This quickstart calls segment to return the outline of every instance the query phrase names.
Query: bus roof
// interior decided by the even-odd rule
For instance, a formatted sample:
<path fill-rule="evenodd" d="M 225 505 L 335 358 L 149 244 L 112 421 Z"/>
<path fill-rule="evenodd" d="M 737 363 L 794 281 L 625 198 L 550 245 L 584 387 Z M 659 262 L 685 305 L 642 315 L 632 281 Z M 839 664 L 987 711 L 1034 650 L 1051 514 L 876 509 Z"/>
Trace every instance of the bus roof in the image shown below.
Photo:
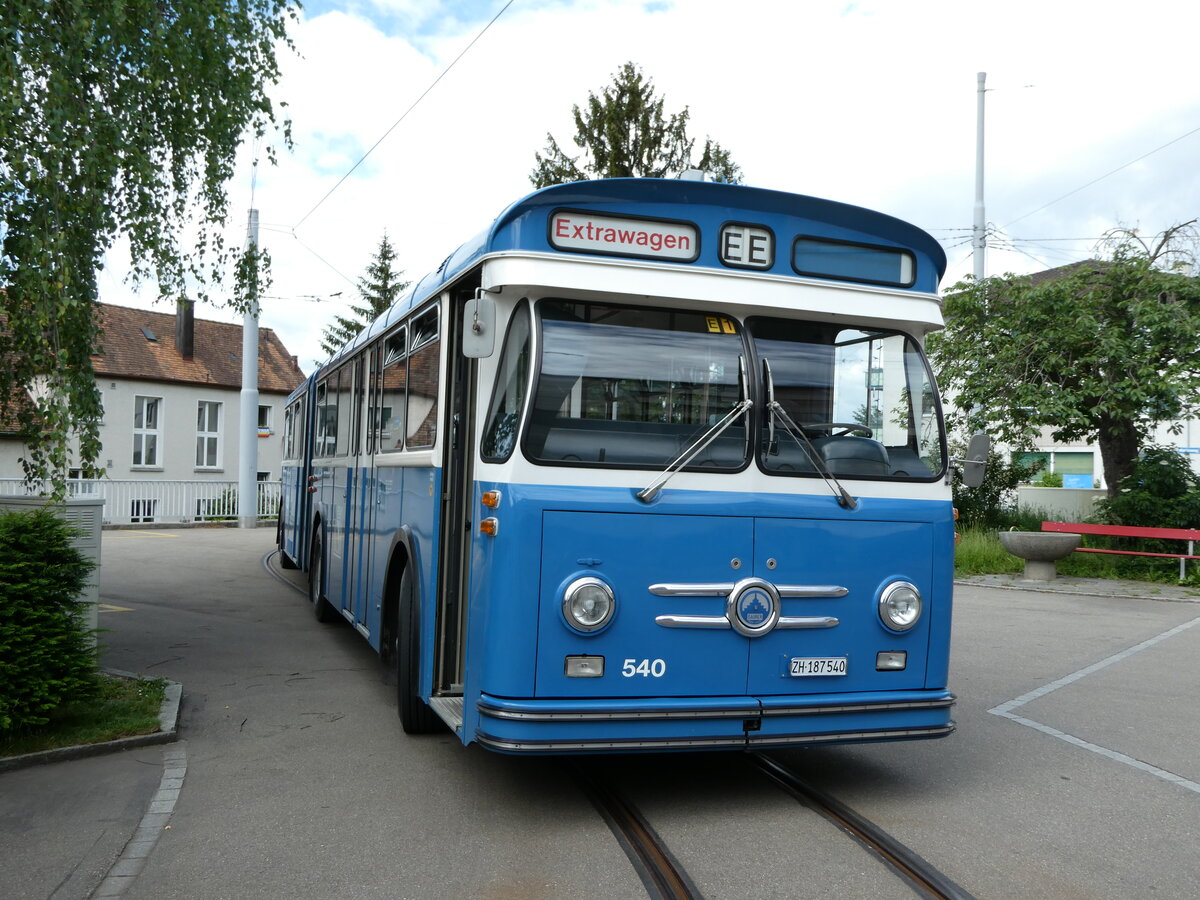
<path fill-rule="evenodd" d="M 693 259 L 675 260 L 683 266 L 728 270 L 719 258 L 716 239 L 702 240 L 700 236 L 715 236 L 722 225 L 733 222 L 769 229 L 788 248 L 793 238 L 800 235 L 853 245 L 903 248 L 911 253 L 916 264 L 911 286 L 895 286 L 896 290 L 935 294 L 946 267 L 946 256 L 939 243 L 922 229 L 887 214 L 826 199 L 740 185 L 672 179 L 620 178 L 576 182 L 552 186 L 534 192 L 507 207 L 485 231 L 460 246 L 433 272 L 414 282 L 389 310 L 333 357 L 338 358 L 392 326 L 412 309 L 462 277 L 489 255 L 519 251 L 550 253 L 572 252 L 551 244 L 550 217 L 556 210 L 571 209 L 651 221 L 661 220 L 695 225 L 698 245 Z M 769 272 L 795 277 L 790 252 L 778 252 Z"/>

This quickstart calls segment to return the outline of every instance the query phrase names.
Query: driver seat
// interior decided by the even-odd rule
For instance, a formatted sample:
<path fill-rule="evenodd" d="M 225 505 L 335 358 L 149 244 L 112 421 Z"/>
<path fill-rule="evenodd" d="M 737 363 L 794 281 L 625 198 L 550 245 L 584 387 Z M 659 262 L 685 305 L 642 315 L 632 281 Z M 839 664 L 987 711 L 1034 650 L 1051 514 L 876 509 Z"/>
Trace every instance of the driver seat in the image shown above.
<path fill-rule="evenodd" d="M 818 438 L 812 442 L 834 475 L 858 476 L 887 476 L 891 470 L 887 449 L 880 443 L 869 438 L 848 436 Z"/>

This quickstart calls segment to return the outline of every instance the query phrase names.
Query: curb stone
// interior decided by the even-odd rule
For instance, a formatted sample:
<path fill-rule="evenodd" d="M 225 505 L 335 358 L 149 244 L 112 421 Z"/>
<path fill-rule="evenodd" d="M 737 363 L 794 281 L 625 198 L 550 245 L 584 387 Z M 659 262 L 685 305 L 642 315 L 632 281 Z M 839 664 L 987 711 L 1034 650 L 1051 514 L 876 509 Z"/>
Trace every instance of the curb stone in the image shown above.
<path fill-rule="evenodd" d="M 0 773 L 41 765 L 124 751 L 151 745 L 171 743 L 178 739 L 178 722 L 182 691 L 182 684 L 164 679 L 166 683 L 164 698 L 159 711 L 159 730 L 153 733 L 121 738 L 98 743 L 59 748 L 0 759 Z M 102 673 L 130 679 L 153 680 L 136 674 L 110 669 L 102 669 Z"/>

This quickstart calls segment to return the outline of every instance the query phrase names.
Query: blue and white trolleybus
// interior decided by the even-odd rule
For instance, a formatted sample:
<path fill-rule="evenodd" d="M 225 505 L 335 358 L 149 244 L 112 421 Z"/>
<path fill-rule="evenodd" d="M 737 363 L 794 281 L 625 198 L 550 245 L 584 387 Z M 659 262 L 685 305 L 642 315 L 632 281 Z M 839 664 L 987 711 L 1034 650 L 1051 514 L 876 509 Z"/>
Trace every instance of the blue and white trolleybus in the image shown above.
<path fill-rule="evenodd" d="M 289 399 L 280 546 L 285 565 L 307 571 L 317 618 L 345 617 L 395 669 L 401 722 L 409 734 L 447 725 L 463 741 L 514 754 L 768 747 L 942 737 L 954 729 L 948 685 L 954 534 L 946 440 L 938 394 L 923 351 L 924 336 L 943 325 L 938 290 L 945 254 L 926 232 L 887 215 L 827 200 L 747 187 L 686 180 L 618 179 L 552 186 L 517 201 L 309 378 Z"/>

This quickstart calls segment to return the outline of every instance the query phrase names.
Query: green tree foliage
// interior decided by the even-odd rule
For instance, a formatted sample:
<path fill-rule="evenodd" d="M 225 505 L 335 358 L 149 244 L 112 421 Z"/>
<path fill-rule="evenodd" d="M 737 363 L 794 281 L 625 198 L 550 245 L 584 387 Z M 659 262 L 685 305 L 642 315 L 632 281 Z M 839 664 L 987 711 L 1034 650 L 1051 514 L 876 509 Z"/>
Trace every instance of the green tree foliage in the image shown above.
<path fill-rule="evenodd" d="M 1098 512 L 1103 521 L 1116 525 L 1174 528 L 1200 528 L 1200 479 L 1184 456 L 1171 447 L 1148 446 L 1134 462 L 1130 474 L 1123 479 L 1118 490 L 1099 505 Z M 1127 577 L 1147 577 L 1153 580 L 1172 581 L 1178 578 L 1178 560 L 1116 555 L 1113 560 L 1118 572 Z M 1091 545 L 1142 552 L 1179 553 L 1187 546 L 1176 540 L 1101 538 Z M 1200 575 L 1200 568 L 1191 562 L 1188 580 L 1194 582 Z"/>
<path fill-rule="evenodd" d="M 236 151 L 248 132 L 260 137 L 276 124 L 266 89 L 280 77 L 274 53 L 297 3 L 291 0 L 6 0 L 0 11 L 0 413 L 18 420 L 28 451 L 23 463 L 29 481 L 50 480 L 58 497 L 64 492 L 72 433 L 79 435 L 79 463 L 89 468 L 98 456 L 99 398 L 89 360 L 98 343 L 96 274 L 118 234 L 130 240 L 134 281 L 156 280 L 161 296 L 175 298 L 192 286 L 217 281 L 233 262 L 239 280 L 233 301 L 244 303 L 260 272 L 261 256 L 225 246 L 223 233 L 229 213 L 225 187 L 232 173 Z"/>
<path fill-rule="evenodd" d="M 71 544 L 72 529 L 52 511 L 44 509 L 33 512 L 0 514 L 0 714 L 0 731 L 45 723 L 47 714 L 62 703 L 86 697 L 95 687 L 96 654 L 79 598 L 94 564 Z"/>
<path fill-rule="evenodd" d="M 1170 447 L 1148 446 L 1134 463 L 1131 472 L 1121 483 L 1117 492 L 1102 503 L 1099 511 L 1107 522 L 1117 525 L 1194 529 L 1200 527 L 1200 478 L 1182 455 Z M 1167 552 L 1178 552 L 1180 545 L 1176 542 Z"/>
<path fill-rule="evenodd" d="M 1191 222 L 1173 227 L 1149 244 L 1130 231 L 1114 231 L 1107 240 L 1108 258 L 1077 264 L 1038 278 L 1007 276 L 960 283 L 945 298 L 946 331 L 930 336 L 929 347 L 942 385 L 960 409 L 971 431 L 986 428 L 1008 443 L 1023 444 L 1040 427 L 1048 427 L 1055 441 L 1095 441 L 1099 447 L 1110 495 L 1116 492 L 1157 422 L 1195 416 L 1200 396 L 1200 281 L 1185 274 L 1192 264 L 1188 243 L 1196 239 Z"/>
<path fill-rule="evenodd" d="M 687 135 L 689 109 L 664 117 L 664 98 L 656 96 L 653 83 L 630 61 L 614 74 L 613 83 L 598 96 L 590 92 L 585 110 L 573 105 L 576 133 L 573 141 L 583 152 L 582 158 L 566 156 L 552 135 L 547 134 L 547 147 L 535 156 L 537 165 L 529 177 L 536 188 L 580 180 L 625 177 L 675 177 L 689 168 L 699 168 L 718 181 L 740 184 L 742 172 L 727 150 L 707 137 L 699 160 L 693 164 L 694 139 Z"/>
<path fill-rule="evenodd" d="M 358 279 L 358 291 L 363 304 L 349 306 L 356 318 L 352 319 L 339 315 L 334 315 L 334 322 L 326 326 L 322 336 L 321 345 L 324 352 L 331 356 L 389 308 L 411 282 L 402 278 L 404 271 L 395 269 L 393 265 L 398 256 L 385 231 L 374 255 L 366 270 L 366 274 Z"/>

